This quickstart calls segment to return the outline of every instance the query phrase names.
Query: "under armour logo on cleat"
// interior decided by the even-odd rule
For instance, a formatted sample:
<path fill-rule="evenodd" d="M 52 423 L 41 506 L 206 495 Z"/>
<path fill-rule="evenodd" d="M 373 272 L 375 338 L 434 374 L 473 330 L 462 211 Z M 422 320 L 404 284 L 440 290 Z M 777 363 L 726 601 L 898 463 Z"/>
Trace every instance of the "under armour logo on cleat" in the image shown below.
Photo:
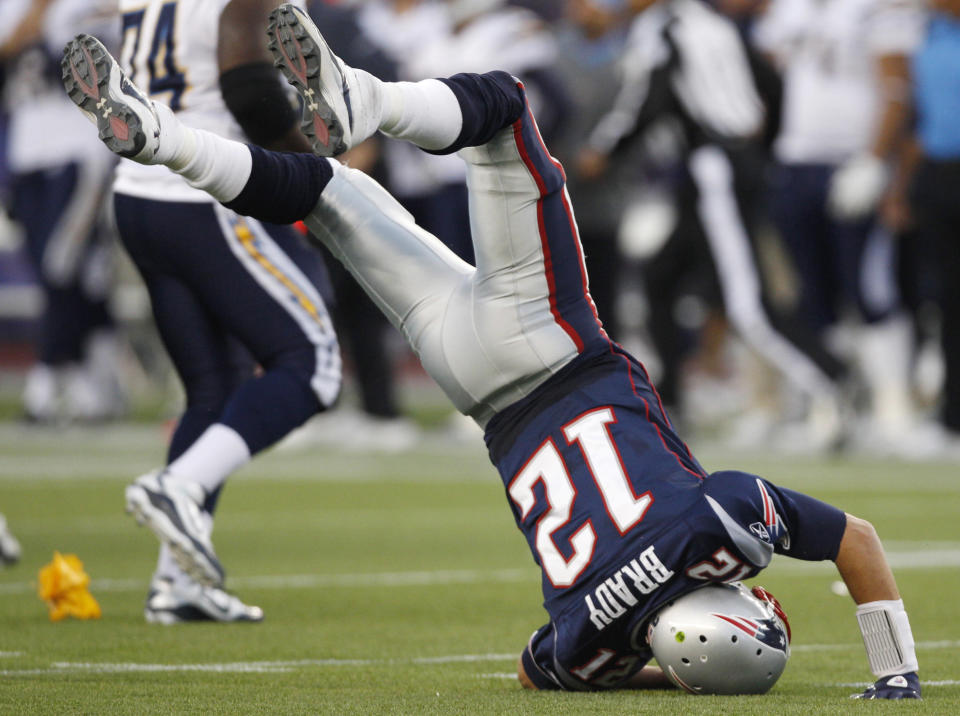
<path fill-rule="evenodd" d="M 103 110 L 102 117 L 105 119 L 109 118 L 113 111 L 112 107 L 107 107 L 107 98 L 103 98 L 98 101 L 96 106 L 98 110 Z"/>

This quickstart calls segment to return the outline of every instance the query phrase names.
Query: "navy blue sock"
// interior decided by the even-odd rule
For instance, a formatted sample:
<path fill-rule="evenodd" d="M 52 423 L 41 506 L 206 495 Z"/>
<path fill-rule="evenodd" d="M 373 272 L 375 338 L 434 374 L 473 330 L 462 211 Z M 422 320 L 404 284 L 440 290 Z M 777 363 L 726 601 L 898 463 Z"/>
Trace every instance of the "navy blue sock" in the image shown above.
<path fill-rule="evenodd" d="M 315 206 L 323 190 L 332 177 L 333 171 L 327 159 L 304 153 L 272 152 L 253 145 L 248 145 L 252 156 L 252 167 L 250 177 L 239 195 L 231 201 L 224 203 L 225 207 L 241 215 L 250 216 L 261 221 L 278 224 L 290 224 L 305 218 Z"/>
<path fill-rule="evenodd" d="M 516 79 L 506 72 L 496 71 L 482 74 L 463 73 L 439 79 L 453 91 L 460 105 L 463 117 L 463 125 L 460 133 L 454 144 L 445 149 L 428 152 L 435 154 L 451 154 L 465 147 L 482 145 L 490 141 L 497 132 L 518 120 L 526 108 L 525 96 Z"/>

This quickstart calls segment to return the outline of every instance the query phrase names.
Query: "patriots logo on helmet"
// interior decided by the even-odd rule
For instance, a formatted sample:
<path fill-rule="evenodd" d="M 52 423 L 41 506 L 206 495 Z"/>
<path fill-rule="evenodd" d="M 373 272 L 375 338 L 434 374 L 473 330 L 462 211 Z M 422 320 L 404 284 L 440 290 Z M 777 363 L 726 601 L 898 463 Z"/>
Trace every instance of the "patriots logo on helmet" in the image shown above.
<path fill-rule="evenodd" d="M 775 619 L 757 619 L 740 616 L 735 616 L 713 613 L 712 616 L 723 620 L 764 644 L 785 652 L 787 645 L 787 640 L 782 629 L 777 626 Z"/>

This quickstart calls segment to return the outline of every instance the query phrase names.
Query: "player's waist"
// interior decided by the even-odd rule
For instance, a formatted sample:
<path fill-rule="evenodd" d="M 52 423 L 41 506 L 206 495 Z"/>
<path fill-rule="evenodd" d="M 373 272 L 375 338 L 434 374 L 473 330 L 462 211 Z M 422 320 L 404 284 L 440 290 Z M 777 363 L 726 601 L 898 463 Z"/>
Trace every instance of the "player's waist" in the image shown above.
<path fill-rule="evenodd" d="M 610 352 L 610 345 L 606 340 L 598 339 L 586 347 L 584 351 L 525 398 L 516 402 L 495 414 L 487 424 L 485 438 L 492 460 L 496 465 L 511 448 L 517 436 L 546 409 L 560 401 L 579 387 L 587 385 L 616 370 L 621 359 Z"/>

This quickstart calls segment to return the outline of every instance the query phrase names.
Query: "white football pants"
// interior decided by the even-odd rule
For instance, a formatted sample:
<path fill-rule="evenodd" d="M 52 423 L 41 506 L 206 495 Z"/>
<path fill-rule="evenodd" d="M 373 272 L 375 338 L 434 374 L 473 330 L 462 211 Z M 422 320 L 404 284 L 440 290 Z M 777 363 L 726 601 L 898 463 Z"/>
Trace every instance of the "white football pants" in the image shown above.
<path fill-rule="evenodd" d="M 603 333 L 586 289 L 586 272 L 560 166 L 550 160 L 529 114 L 498 134 L 487 145 L 461 150 L 460 155 L 467 163 L 471 227 L 477 268 L 461 260 L 435 237 L 416 225 L 412 218 L 388 192 L 364 173 L 334 163 L 334 175 L 305 224 L 336 255 L 413 347 L 423 365 L 461 412 L 471 416 L 482 426 L 497 412 L 527 395 L 576 356 L 584 344 L 557 304 L 559 267 L 582 283 L 571 303 L 590 307 L 593 334 Z M 564 209 L 569 224 L 551 235 L 544 218 L 543 201 Z M 536 167 L 551 161 L 553 183 L 545 184 Z M 556 234 L 565 246 L 555 251 Z M 564 257 L 564 267 L 557 266 L 559 256 Z"/>

